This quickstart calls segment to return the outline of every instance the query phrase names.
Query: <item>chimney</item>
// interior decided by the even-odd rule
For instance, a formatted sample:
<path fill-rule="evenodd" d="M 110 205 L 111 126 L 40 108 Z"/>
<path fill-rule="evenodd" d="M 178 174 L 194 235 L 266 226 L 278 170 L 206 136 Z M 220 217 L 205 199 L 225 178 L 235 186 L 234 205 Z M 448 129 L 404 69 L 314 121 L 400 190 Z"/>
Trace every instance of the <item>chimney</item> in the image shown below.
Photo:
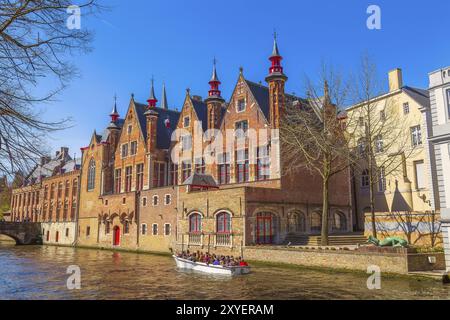
<path fill-rule="evenodd" d="M 61 147 L 61 148 L 60 152 L 61 156 L 62 159 L 66 159 L 69 155 L 69 148 L 65 147 Z"/>
<path fill-rule="evenodd" d="M 396 68 L 388 73 L 389 79 L 389 92 L 392 92 L 401 89 L 403 86 L 402 71 L 400 68 Z"/>

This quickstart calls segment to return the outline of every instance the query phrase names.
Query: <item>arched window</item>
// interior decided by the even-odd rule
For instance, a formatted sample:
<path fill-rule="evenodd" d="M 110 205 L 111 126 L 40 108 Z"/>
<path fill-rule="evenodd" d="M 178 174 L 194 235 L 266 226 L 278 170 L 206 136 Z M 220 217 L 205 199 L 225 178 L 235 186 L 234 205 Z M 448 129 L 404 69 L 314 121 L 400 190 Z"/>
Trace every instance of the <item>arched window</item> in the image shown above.
<path fill-rule="evenodd" d="M 126 220 L 124 223 L 124 234 L 128 234 L 129 233 L 129 229 L 130 225 L 129 226 L 129 221 Z"/>
<path fill-rule="evenodd" d="M 347 225 L 346 217 L 344 213 L 340 212 L 335 212 L 333 222 L 333 231 L 346 231 Z"/>
<path fill-rule="evenodd" d="M 320 232 L 321 230 L 322 221 L 321 213 L 319 212 L 313 212 L 311 218 L 311 231 L 316 232 Z"/>
<path fill-rule="evenodd" d="M 89 163 L 88 172 L 88 191 L 93 190 L 95 187 L 95 170 L 96 168 L 94 159 L 91 159 Z"/>
<path fill-rule="evenodd" d="M 301 212 L 291 212 L 288 217 L 288 231 L 291 232 L 305 232 L 306 230 L 306 222 L 305 215 Z"/>
<path fill-rule="evenodd" d="M 220 212 L 222 213 L 217 214 L 216 219 L 216 227 L 217 233 L 230 233 L 231 231 L 231 216 L 229 213 L 225 212 Z"/>
<path fill-rule="evenodd" d="M 202 225 L 202 218 L 200 214 L 198 213 L 194 213 L 189 216 L 189 231 L 192 233 L 197 233 L 201 232 L 202 228 L 201 223 Z"/>
<path fill-rule="evenodd" d="M 366 169 L 362 171 L 361 176 L 361 187 L 363 188 L 365 188 L 369 187 L 369 171 L 370 170 Z"/>

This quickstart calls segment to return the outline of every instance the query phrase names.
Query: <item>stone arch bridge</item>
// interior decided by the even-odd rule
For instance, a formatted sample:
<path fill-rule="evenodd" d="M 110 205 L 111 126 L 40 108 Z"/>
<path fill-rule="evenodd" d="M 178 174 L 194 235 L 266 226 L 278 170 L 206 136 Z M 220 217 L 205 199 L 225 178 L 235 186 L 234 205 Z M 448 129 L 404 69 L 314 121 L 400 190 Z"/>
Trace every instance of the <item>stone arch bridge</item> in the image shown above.
<path fill-rule="evenodd" d="M 0 222 L 0 235 L 5 235 L 10 237 L 15 240 L 17 245 L 29 245 L 42 244 L 41 225 L 40 223 L 22 222 Z"/>

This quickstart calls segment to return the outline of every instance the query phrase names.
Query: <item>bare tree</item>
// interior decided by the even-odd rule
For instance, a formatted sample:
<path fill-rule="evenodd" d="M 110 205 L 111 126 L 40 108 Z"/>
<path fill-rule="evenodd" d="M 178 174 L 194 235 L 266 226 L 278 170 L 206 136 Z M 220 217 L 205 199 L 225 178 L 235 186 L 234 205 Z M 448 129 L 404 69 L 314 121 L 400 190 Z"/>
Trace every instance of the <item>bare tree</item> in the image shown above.
<path fill-rule="evenodd" d="M 38 104 L 53 101 L 58 93 L 65 88 L 68 83 L 76 74 L 76 69 L 70 61 L 75 54 L 89 51 L 92 33 L 84 27 L 80 29 L 69 27 L 68 22 L 71 16 L 78 20 L 77 8 L 72 6 L 71 0 L 2 0 L 0 4 L 0 175 L 6 174 L 11 177 L 16 171 L 27 172 L 45 152 L 45 141 L 49 133 L 66 128 L 68 124 L 68 119 L 52 122 L 44 121 L 40 115 L 42 110 L 35 110 Z M 101 9 L 96 0 L 85 0 L 77 6 L 82 14 L 83 19 L 89 15 L 97 13 Z M 42 94 L 36 94 L 43 80 L 50 83 L 54 83 L 54 88 Z"/>
<path fill-rule="evenodd" d="M 410 158 L 416 150 L 410 146 L 409 139 L 409 129 L 400 117 L 400 107 L 396 98 L 389 94 L 382 94 L 382 87 L 378 81 L 376 67 L 366 54 L 361 60 L 361 69 L 356 80 L 351 86 L 356 104 L 348 110 L 347 129 L 352 131 L 349 135 L 350 144 L 355 150 L 355 158 L 359 158 L 356 164 L 356 170 L 367 179 L 371 215 L 372 235 L 377 237 L 375 210 L 375 188 L 378 187 L 379 191 L 384 191 L 386 187 L 386 177 L 400 174 L 402 179 L 407 180 L 406 171 L 406 159 Z"/>
<path fill-rule="evenodd" d="M 307 86 L 308 100 L 298 104 L 288 104 L 285 109 L 280 127 L 280 135 L 281 147 L 285 156 L 283 163 L 287 172 L 294 171 L 304 168 L 319 175 L 322 181 L 322 195 L 323 203 L 322 208 L 321 245 L 328 245 L 329 197 L 329 186 L 331 178 L 349 167 L 350 162 L 348 145 L 344 134 L 343 123 L 338 115 L 345 103 L 348 89 L 341 76 L 331 71 L 327 71 L 324 66 L 319 87 L 314 85 L 311 80 L 307 80 Z"/>

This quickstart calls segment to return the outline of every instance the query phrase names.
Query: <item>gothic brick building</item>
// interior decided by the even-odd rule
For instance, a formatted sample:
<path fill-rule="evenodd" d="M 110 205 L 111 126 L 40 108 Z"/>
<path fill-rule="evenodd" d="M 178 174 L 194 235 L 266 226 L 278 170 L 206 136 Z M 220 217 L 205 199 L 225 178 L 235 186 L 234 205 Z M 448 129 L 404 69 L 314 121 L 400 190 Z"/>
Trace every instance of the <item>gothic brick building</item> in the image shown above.
<path fill-rule="evenodd" d="M 68 148 L 62 147 L 56 154 L 54 158 L 48 157 L 42 157 L 40 163 L 34 167 L 28 176 L 26 176 L 21 187 L 14 189 L 12 193 L 11 210 L 11 220 L 18 222 L 40 222 L 42 227 L 42 239 L 45 244 L 59 244 L 72 245 L 75 241 L 76 233 L 76 229 L 79 182 L 79 166 L 76 159 L 73 159 L 69 154 Z"/>
<path fill-rule="evenodd" d="M 276 41 L 275 40 L 266 86 L 247 80 L 241 68 L 233 92 L 227 103 L 221 96 L 220 83 L 214 63 L 208 96 L 205 100 L 188 92 L 179 112 L 168 108 L 165 88 L 159 106 L 152 84 L 147 104 L 138 103 L 132 95 L 126 114 L 121 120 L 115 104 L 111 116 L 111 122 L 100 135 L 94 132 L 88 146 L 82 149 L 77 245 L 119 248 L 152 251 L 167 251 L 171 249 L 205 249 L 227 252 L 238 252 L 248 245 L 283 243 L 290 235 L 313 234 L 320 233 L 322 200 L 321 182 L 319 177 L 306 170 L 290 173 L 283 169 L 283 149 L 279 144 L 278 131 L 281 113 L 287 104 L 304 104 L 305 100 L 285 93 L 285 84 L 288 78 L 284 73 Z M 352 231 L 354 219 L 351 209 L 349 173 L 345 171 L 332 179 L 331 186 L 335 191 L 330 195 L 330 232 L 335 233 Z"/>

